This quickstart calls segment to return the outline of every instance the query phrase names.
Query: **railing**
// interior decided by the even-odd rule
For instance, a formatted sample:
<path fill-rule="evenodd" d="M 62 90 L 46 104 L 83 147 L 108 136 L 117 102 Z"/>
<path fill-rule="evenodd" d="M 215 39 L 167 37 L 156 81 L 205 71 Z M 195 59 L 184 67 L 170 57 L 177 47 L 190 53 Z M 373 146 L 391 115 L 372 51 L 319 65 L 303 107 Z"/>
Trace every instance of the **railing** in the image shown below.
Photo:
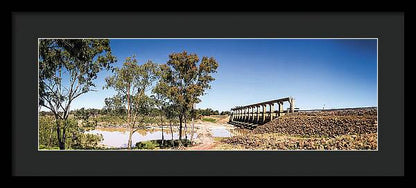
<path fill-rule="evenodd" d="M 231 114 L 230 118 L 229 123 L 236 125 L 242 125 L 255 126 L 263 124 L 268 122 L 274 119 L 287 113 L 292 113 L 296 111 L 294 106 L 295 100 L 291 97 L 284 98 L 248 105 L 242 106 L 238 106 L 231 109 Z M 290 108 L 285 111 L 283 108 L 283 103 L 288 101 Z M 274 105 L 277 108 L 273 109 Z"/>

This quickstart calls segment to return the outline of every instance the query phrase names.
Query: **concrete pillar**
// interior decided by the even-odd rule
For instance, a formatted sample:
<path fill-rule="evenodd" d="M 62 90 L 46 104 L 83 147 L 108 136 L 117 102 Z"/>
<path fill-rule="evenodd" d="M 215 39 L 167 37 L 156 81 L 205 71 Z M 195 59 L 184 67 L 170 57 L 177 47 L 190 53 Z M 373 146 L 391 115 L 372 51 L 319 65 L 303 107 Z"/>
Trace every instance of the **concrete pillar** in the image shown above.
<path fill-rule="evenodd" d="M 272 120 L 272 105 L 274 104 L 269 104 L 270 108 L 270 109 L 269 113 L 270 121 Z"/>
<path fill-rule="evenodd" d="M 262 123 L 266 122 L 265 121 L 266 109 L 266 105 L 262 105 L 263 110 L 262 115 Z"/>
<path fill-rule="evenodd" d="M 290 98 L 290 112 L 293 113 L 294 111 L 294 106 L 295 100 L 292 98 Z"/>
<path fill-rule="evenodd" d="M 254 109 L 251 105 L 250 110 L 250 123 L 253 123 Z"/>
<path fill-rule="evenodd" d="M 248 121 L 250 123 L 251 123 L 252 109 L 252 107 L 248 107 L 249 114 Z"/>
<path fill-rule="evenodd" d="M 246 115 L 245 122 L 248 122 L 249 118 L 249 109 L 250 108 L 246 107 Z"/>
<path fill-rule="evenodd" d="M 254 117 L 254 109 L 251 105 L 250 110 L 250 123 L 253 123 Z"/>
<path fill-rule="evenodd" d="M 243 121 L 243 111 L 244 113 L 243 109 L 240 109 L 240 121 Z"/>
<path fill-rule="evenodd" d="M 243 121 L 244 122 L 246 122 L 247 118 L 247 109 L 246 108 L 242 109 L 244 110 Z"/>
<path fill-rule="evenodd" d="M 259 123 L 259 106 L 256 106 L 256 112 L 257 110 L 256 115 L 256 123 Z"/>
<path fill-rule="evenodd" d="M 247 122 L 250 122 L 250 107 L 247 107 Z"/>
<path fill-rule="evenodd" d="M 240 117 L 240 121 L 243 122 L 244 109 L 240 109 L 240 114 L 241 112 Z"/>
<path fill-rule="evenodd" d="M 245 109 L 247 110 L 246 113 L 247 111 L 246 118 L 246 122 L 249 122 L 250 114 L 250 108 L 248 107 Z"/>
<path fill-rule="evenodd" d="M 283 112 L 283 102 L 279 102 L 279 108 L 278 112 L 279 116 L 281 116 Z"/>

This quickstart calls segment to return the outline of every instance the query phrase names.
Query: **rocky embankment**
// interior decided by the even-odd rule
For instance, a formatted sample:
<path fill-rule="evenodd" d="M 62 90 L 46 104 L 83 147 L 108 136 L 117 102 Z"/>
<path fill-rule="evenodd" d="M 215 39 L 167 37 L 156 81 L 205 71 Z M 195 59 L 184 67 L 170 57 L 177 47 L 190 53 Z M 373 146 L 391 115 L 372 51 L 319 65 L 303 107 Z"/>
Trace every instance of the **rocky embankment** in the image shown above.
<path fill-rule="evenodd" d="M 332 137 L 349 134 L 356 134 L 377 133 L 377 110 L 374 108 L 369 108 L 367 109 L 357 109 L 334 111 L 303 112 L 300 112 L 283 116 L 253 130 L 253 133 L 281 133 L 285 134 L 310 137 L 308 136 L 317 136 Z"/>
<path fill-rule="evenodd" d="M 377 108 L 360 108 L 358 109 L 352 109 L 325 111 L 321 111 L 299 112 L 283 116 L 257 128 L 244 135 L 236 136 L 222 140 L 223 143 L 235 145 L 247 149 L 257 149 L 306 150 L 373 150 L 377 149 Z"/>

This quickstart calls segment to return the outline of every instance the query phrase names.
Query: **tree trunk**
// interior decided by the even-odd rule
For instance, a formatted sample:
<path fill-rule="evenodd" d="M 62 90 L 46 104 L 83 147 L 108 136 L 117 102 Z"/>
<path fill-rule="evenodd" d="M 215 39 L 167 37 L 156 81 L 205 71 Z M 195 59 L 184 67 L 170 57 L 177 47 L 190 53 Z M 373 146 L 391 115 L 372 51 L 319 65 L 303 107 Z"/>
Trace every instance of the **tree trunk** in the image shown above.
<path fill-rule="evenodd" d="M 66 127 L 63 128 L 62 143 L 62 147 L 61 147 L 64 151 L 65 147 L 66 133 Z"/>
<path fill-rule="evenodd" d="M 55 123 L 56 121 L 56 126 L 57 126 L 56 128 L 58 141 L 58 145 L 60 149 L 60 150 L 64 150 L 65 148 L 64 144 L 62 144 L 61 133 L 59 122 L 56 116 Z"/>
<path fill-rule="evenodd" d="M 48 147 L 54 146 L 52 145 L 54 144 L 52 144 L 54 140 L 52 137 L 54 130 L 55 129 L 51 129 L 50 131 L 49 138 Z"/>
<path fill-rule="evenodd" d="M 171 139 L 172 147 L 174 147 L 174 135 L 172 126 L 172 122 L 170 120 L 170 125 L 171 135 Z"/>
<path fill-rule="evenodd" d="M 184 127 L 185 131 L 184 129 L 185 136 L 185 140 L 187 140 L 187 120 L 186 122 L 187 117 L 185 116 L 184 120 L 184 124 L 185 128 Z"/>
<path fill-rule="evenodd" d="M 128 143 L 128 149 L 131 150 L 132 148 L 132 138 L 133 130 L 131 127 L 130 129 Z"/>
<path fill-rule="evenodd" d="M 182 125 L 183 117 L 181 114 L 179 117 L 180 124 L 179 125 L 179 140 L 181 143 L 182 137 Z"/>
<path fill-rule="evenodd" d="M 132 143 L 130 142 L 132 142 L 132 138 L 130 137 L 132 137 L 133 129 L 131 124 L 131 120 L 129 119 L 131 119 L 130 108 L 130 85 L 128 85 L 127 90 L 127 124 L 130 128 L 129 138 L 128 143 L 128 149 L 131 150 Z"/>
<path fill-rule="evenodd" d="M 164 145 L 164 134 L 163 123 L 162 126 L 162 139 L 161 144 L 163 148 Z"/>
<path fill-rule="evenodd" d="M 161 120 L 162 132 L 162 139 L 161 144 L 163 148 L 164 145 L 164 131 L 163 127 L 164 125 L 163 120 L 163 116 L 162 115 L 160 116 Z"/>
<path fill-rule="evenodd" d="M 192 118 L 192 124 L 191 137 L 191 141 L 190 139 L 191 144 L 192 144 L 194 132 L 194 118 Z"/>

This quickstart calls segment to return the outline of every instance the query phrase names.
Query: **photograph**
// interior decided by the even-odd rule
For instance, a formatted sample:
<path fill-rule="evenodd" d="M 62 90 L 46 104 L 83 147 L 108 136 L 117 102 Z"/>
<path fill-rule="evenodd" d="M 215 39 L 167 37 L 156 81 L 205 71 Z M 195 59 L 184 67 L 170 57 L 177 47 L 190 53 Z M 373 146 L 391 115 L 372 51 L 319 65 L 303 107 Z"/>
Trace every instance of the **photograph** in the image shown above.
<path fill-rule="evenodd" d="M 216 151 L 319 151 L 323 152 L 340 151 L 378 151 L 378 38 L 37 38 L 38 67 L 38 103 L 37 148 L 32 148 L 41 152 L 116 151 L 134 152 L 161 151 L 167 152 Z"/>

